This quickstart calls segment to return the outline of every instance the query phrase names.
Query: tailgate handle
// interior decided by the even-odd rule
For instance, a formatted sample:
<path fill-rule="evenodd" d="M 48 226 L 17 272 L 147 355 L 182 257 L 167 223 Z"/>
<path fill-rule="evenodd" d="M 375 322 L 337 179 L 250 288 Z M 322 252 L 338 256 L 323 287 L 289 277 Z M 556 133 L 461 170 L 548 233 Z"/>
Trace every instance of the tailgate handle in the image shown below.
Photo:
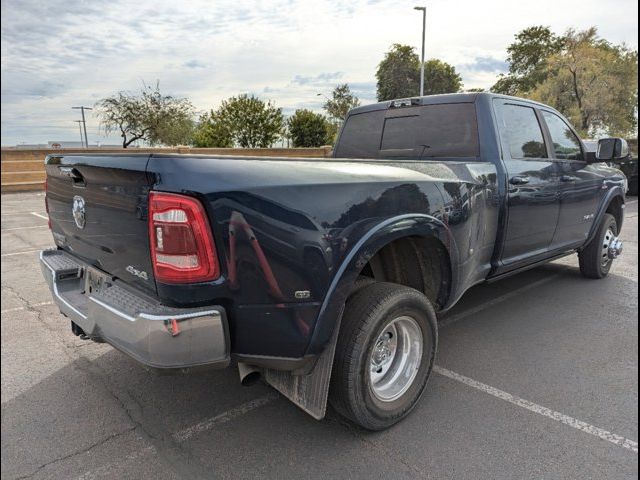
<path fill-rule="evenodd" d="M 60 171 L 61 175 L 67 176 L 71 178 L 74 184 L 75 185 L 79 185 L 84 186 L 85 182 L 84 178 L 80 172 L 76 168 L 70 167 L 60 167 Z"/>

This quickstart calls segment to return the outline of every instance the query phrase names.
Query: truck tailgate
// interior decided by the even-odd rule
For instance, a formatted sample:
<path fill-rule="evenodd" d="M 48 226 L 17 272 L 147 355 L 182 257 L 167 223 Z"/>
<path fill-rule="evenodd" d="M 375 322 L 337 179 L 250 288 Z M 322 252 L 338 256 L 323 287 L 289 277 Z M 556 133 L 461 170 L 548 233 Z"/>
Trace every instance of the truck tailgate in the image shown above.
<path fill-rule="evenodd" d="M 58 246 L 106 272 L 127 282 L 155 292 L 155 283 L 150 255 L 147 219 L 147 200 L 152 181 L 145 171 L 149 155 L 144 154 L 122 155 L 93 155 L 52 155 L 46 158 L 47 188 L 47 203 L 54 240 Z"/>

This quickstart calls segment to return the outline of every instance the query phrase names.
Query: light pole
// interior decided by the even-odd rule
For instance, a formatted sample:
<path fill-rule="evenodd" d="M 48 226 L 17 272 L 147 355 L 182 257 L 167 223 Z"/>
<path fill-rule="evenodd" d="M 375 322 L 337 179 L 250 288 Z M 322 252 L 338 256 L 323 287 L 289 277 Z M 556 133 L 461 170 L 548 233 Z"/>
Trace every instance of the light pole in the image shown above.
<path fill-rule="evenodd" d="M 84 131 L 84 133 L 85 147 L 88 148 L 88 142 L 86 126 L 85 113 L 84 115 L 85 110 L 91 110 L 93 109 L 85 106 L 80 106 L 78 107 L 72 107 L 72 109 L 80 109 L 82 114 L 82 120 Z"/>
<path fill-rule="evenodd" d="M 327 101 L 330 101 L 329 97 L 322 93 L 317 93 L 316 96 L 320 96 L 324 97 Z"/>
<path fill-rule="evenodd" d="M 82 120 L 74 120 L 75 123 L 78 123 L 79 127 L 80 136 L 81 142 L 81 146 L 84 147 L 84 144 L 82 130 Z"/>
<path fill-rule="evenodd" d="M 426 7 L 417 7 L 417 6 L 413 8 L 416 10 L 422 11 L 423 17 L 422 43 L 421 60 L 420 83 L 420 96 L 424 96 L 424 87 L 425 57 L 425 41 L 426 19 Z"/>

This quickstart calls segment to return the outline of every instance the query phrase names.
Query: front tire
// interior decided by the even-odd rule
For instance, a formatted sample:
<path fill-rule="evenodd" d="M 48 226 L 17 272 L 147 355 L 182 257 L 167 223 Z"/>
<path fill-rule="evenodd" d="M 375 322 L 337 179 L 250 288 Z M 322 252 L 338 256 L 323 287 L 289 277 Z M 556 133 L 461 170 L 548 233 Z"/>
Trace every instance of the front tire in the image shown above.
<path fill-rule="evenodd" d="M 350 297 L 346 304 L 337 344 L 331 381 L 329 401 L 340 414 L 357 424 L 369 430 L 381 430 L 389 427 L 404 418 L 415 406 L 423 393 L 434 363 L 437 346 L 437 323 L 435 311 L 426 296 L 414 289 L 396 284 L 377 282 L 365 286 Z"/>
<path fill-rule="evenodd" d="M 608 257 L 608 248 L 611 242 L 618 234 L 618 229 L 616 220 L 614 216 L 607 213 L 604 216 L 600 226 L 596 235 L 593 239 L 579 254 L 579 264 L 582 275 L 587 278 L 594 279 L 601 279 L 607 276 L 612 265 L 613 259 Z"/>

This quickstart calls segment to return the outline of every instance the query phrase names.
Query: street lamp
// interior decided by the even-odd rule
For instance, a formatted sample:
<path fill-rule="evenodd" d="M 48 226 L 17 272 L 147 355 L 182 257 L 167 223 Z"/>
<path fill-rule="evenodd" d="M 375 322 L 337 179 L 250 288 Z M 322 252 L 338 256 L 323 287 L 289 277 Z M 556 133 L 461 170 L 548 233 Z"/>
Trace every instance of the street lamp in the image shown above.
<path fill-rule="evenodd" d="M 81 145 L 84 149 L 84 144 L 82 132 L 82 127 L 83 121 L 81 120 L 74 120 L 75 123 L 78 123 L 79 127 L 81 143 Z"/>
<path fill-rule="evenodd" d="M 425 54 L 425 41 L 426 19 L 426 7 L 421 7 L 415 6 L 414 10 L 422 11 L 423 17 L 422 43 L 421 61 L 420 84 L 420 96 L 424 96 L 424 86 Z"/>
<path fill-rule="evenodd" d="M 85 106 L 79 106 L 77 107 L 72 107 L 72 109 L 80 109 L 82 114 L 82 122 L 84 130 L 84 139 L 85 147 L 88 148 L 88 141 L 86 128 L 85 111 L 86 110 L 91 110 L 93 109 Z"/>

